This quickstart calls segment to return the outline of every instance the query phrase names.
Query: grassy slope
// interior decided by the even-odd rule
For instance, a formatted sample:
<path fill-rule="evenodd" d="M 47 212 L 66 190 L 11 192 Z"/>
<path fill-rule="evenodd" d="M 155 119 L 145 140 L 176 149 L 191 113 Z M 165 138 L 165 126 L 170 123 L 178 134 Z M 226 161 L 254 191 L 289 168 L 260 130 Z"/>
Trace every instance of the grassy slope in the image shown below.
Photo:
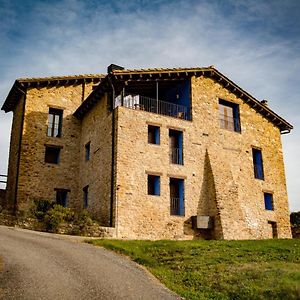
<path fill-rule="evenodd" d="M 89 242 L 95 245 L 103 246 L 129 256 L 136 262 L 145 266 L 170 289 L 187 299 L 300 299 L 300 239 L 296 240 L 275 240 L 253 241 L 160 241 L 153 242 L 147 241 L 93 240 Z"/>

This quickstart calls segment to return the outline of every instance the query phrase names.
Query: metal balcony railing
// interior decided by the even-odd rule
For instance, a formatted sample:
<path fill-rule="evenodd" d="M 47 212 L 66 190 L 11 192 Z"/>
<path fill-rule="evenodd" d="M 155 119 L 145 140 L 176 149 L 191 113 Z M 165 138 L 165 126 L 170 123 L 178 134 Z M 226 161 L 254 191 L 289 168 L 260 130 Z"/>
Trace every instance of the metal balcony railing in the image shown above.
<path fill-rule="evenodd" d="M 184 208 L 181 208 L 180 210 L 180 198 L 172 197 L 170 199 L 170 205 L 171 203 L 170 210 L 170 214 L 173 215 L 179 215 L 184 216 Z"/>
<path fill-rule="evenodd" d="M 170 161 L 172 164 L 176 164 L 183 165 L 183 152 L 182 148 L 170 148 Z"/>
<path fill-rule="evenodd" d="M 123 106 L 127 108 L 145 111 L 155 113 L 162 115 L 169 116 L 181 119 L 187 120 L 191 119 L 188 113 L 188 109 L 185 105 L 180 105 L 155 99 L 138 95 L 128 95 L 123 97 L 123 103 L 120 95 L 116 99 L 115 106 Z"/>
<path fill-rule="evenodd" d="M 220 127 L 224 129 L 230 130 L 231 131 L 240 132 L 241 130 L 240 126 L 240 122 L 239 118 L 237 118 L 221 114 L 219 114 L 220 123 Z"/>

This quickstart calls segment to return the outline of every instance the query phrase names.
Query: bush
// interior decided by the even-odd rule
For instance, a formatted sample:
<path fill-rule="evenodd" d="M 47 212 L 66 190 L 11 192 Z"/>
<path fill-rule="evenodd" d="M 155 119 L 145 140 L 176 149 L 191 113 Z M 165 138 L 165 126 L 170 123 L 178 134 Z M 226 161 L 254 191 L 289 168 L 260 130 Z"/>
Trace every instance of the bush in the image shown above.
<path fill-rule="evenodd" d="M 31 214 L 35 217 L 40 221 L 43 221 L 45 216 L 49 210 L 53 208 L 54 204 L 54 202 L 49 200 L 40 200 L 35 199 L 33 203 L 33 205 L 31 209 Z"/>
<path fill-rule="evenodd" d="M 290 215 L 290 221 L 293 226 L 300 226 L 300 211 L 296 212 L 292 212 Z"/>
<path fill-rule="evenodd" d="M 48 200 L 34 200 L 31 210 L 31 216 L 37 219 L 42 225 L 43 229 L 50 232 L 59 232 L 60 228 L 64 232 L 78 235 L 79 234 L 85 234 L 94 223 L 87 210 L 77 212 L 70 208 L 66 208 L 60 205 L 56 204 L 52 201 Z M 64 231 L 64 227 L 66 226 L 72 229 Z"/>
<path fill-rule="evenodd" d="M 79 232 L 84 233 L 87 231 L 88 227 L 92 226 L 93 225 L 93 221 L 90 216 L 87 210 L 84 210 L 78 213 L 75 213 L 74 220 L 74 225 L 77 225 L 79 230 Z"/>
<path fill-rule="evenodd" d="M 62 207 L 61 205 L 54 205 L 54 207 L 49 210 L 45 216 L 44 220 L 46 228 L 47 231 L 54 232 L 58 232 L 59 226 L 63 223 L 67 222 L 72 222 L 72 221 L 74 217 L 74 212 L 69 208 Z"/>

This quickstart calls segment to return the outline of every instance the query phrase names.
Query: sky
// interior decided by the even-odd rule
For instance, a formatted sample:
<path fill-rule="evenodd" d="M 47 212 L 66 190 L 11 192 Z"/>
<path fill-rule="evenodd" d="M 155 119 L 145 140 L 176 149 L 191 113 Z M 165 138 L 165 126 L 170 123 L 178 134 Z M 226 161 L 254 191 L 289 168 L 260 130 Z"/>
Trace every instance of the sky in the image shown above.
<path fill-rule="evenodd" d="M 296 0 L 197 0 L 138 0 L 134 1 L 66 0 L 0 0 L 0 103 L 1 107 L 16 78 L 95 73 L 105 73 L 108 65 L 114 63 L 129 68 L 214 66 L 245 90 L 258 99 L 267 99 L 271 108 L 295 126 L 293 132 L 282 136 L 290 211 L 300 211 L 300 115 L 300 1 Z M 0 174 L 7 174 L 8 155 L 12 114 L 0 111 Z"/>

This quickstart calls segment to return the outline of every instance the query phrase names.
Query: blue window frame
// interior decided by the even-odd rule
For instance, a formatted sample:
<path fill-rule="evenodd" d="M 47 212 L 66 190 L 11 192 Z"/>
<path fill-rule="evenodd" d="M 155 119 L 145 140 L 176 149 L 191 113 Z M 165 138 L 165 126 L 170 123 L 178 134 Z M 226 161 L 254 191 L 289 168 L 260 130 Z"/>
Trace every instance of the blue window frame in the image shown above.
<path fill-rule="evenodd" d="M 220 127 L 224 129 L 231 130 L 229 131 L 241 132 L 240 119 L 239 109 L 239 105 L 231 102 L 220 99 L 219 102 L 219 113 Z"/>
<path fill-rule="evenodd" d="M 264 193 L 264 197 L 265 209 L 268 210 L 274 210 L 273 201 L 273 195 L 270 193 Z"/>
<path fill-rule="evenodd" d="M 160 143 L 160 128 L 159 126 L 149 125 L 148 126 L 148 143 L 152 144 L 156 144 L 159 145 Z"/>
<path fill-rule="evenodd" d="M 153 195 L 160 196 L 160 176 L 154 175 L 148 175 L 148 195 Z"/>
<path fill-rule="evenodd" d="M 88 185 L 84 187 L 83 190 L 83 205 L 85 209 L 87 208 L 89 203 L 88 204 L 89 200 L 89 187 Z"/>
<path fill-rule="evenodd" d="M 171 130 L 170 128 L 169 132 L 169 136 L 170 154 L 170 162 L 173 164 L 177 164 L 182 165 L 184 164 L 183 157 L 183 132 L 181 131 L 175 130 Z"/>
<path fill-rule="evenodd" d="M 68 199 L 68 192 L 71 190 L 65 189 L 55 189 L 56 193 L 56 204 L 60 205 L 64 207 L 67 207 Z"/>
<path fill-rule="evenodd" d="M 90 142 L 88 142 L 85 146 L 85 161 L 89 161 L 90 159 Z"/>
<path fill-rule="evenodd" d="M 173 215 L 183 216 L 185 215 L 184 198 L 184 179 L 172 178 L 170 178 L 170 214 Z"/>
<path fill-rule="evenodd" d="M 252 148 L 253 159 L 254 175 L 255 178 L 258 179 L 264 180 L 264 174 L 263 165 L 262 152 L 260 149 Z"/>

